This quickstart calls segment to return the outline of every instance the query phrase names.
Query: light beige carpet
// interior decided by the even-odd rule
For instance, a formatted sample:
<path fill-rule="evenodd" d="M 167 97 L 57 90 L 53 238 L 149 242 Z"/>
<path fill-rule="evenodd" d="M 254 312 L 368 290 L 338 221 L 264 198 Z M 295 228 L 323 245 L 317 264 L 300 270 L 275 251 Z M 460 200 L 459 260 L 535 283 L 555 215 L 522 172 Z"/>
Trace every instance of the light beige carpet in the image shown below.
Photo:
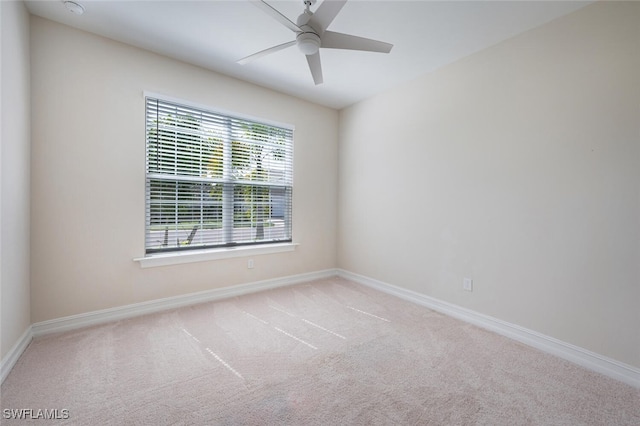
<path fill-rule="evenodd" d="M 343 279 L 335 278 L 194 306 L 34 340 L 1 386 L 1 409 L 9 409 L 51 409 L 68 410 L 68 418 L 55 421 L 33 420 L 34 424 L 123 425 L 193 424 L 198 425 L 342 425 L 346 424 L 501 425 L 640 425 L 640 391 L 503 337 Z M 2 424 L 29 424 L 30 422 L 1 419 Z"/>

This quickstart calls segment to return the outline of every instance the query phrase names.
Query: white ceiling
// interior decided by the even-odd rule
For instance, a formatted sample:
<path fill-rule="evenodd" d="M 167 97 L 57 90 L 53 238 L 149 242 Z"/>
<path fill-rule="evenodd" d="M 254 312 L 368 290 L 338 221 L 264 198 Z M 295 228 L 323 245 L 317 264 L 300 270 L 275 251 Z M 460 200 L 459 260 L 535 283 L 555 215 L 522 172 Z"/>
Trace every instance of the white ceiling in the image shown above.
<path fill-rule="evenodd" d="M 433 70 L 585 6 L 589 1 L 393 1 L 349 0 L 328 29 L 342 32 L 392 43 L 394 47 L 390 54 L 324 49 L 320 50 L 324 77 L 323 85 L 314 85 L 304 56 L 295 46 L 244 65 L 236 64 L 237 60 L 263 49 L 295 39 L 294 33 L 245 0 L 222 1 L 112 0 L 76 0 L 85 7 L 85 13 L 79 16 L 69 12 L 60 0 L 25 1 L 28 9 L 33 14 L 171 57 L 320 104 L 339 109 Z M 269 1 L 269 3 L 294 22 L 304 8 L 302 0 Z M 320 0 L 311 9 L 317 9 Z"/>

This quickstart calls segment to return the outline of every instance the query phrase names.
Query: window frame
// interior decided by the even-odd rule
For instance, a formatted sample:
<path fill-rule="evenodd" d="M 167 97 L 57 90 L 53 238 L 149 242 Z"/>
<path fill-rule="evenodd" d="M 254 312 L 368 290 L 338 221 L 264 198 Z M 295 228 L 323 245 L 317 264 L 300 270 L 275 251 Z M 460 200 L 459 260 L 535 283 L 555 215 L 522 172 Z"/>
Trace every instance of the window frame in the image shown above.
<path fill-rule="evenodd" d="M 144 243 L 145 259 L 155 258 L 156 262 L 146 262 L 148 267 L 168 264 L 181 263 L 254 254 L 288 251 L 295 249 L 297 244 L 293 244 L 293 208 L 294 126 L 208 106 L 149 92 L 143 92 L 145 115 L 145 239 Z M 150 185 L 152 180 L 157 179 L 158 173 L 150 172 L 149 105 L 150 101 L 213 115 L 237 123 L 275 128 L 287 135 L 285 149 L 284 177 L 282 182 L 275 183 L 267 180 L 245 181 L 236 180 L 225 175 L 225 182 L 221 184 L 223 188 L 227 188 L 225 197 L 232 199 L 226 203 L 231 205 L 231 219 L 228 210 L 222 222 L 221 231 L 225 236 L 223 242 L 193 245 L 185 247 L 176 246 L 157 248 L 150 245 L 151 238 L 152 216 L 151 210 L 152 202 Z M 273 219 L 272 191 L 277 188 L 285 192 L 283 220 L 284 238 L 264 239 L 265 240 L 246 239 L 239 241 L 229 241 L 227 237 L 237 229 L 235 216 L 236 199 L 234 188 L 244 187 L 249 188 L 269 188 L 267 192 L 269 216 L 258 219 L 264 221 Z M 231 145 L 237 141 L 232 137 L 222 140 L 224 146 L 223 161 L 227 161 L 227 156 L 231 156 Z M 176 167 L 175 175 L 176 188 L 179 186 L 178 182 L 187 175 L 180 175 Z M 174 219 L 177 232 L 180 222 L 179 215 L 177 212 Z M 254 139 L 253 143 L 258 146 L 271 143 Z M 195 180 L 204 185 L 207 180 L 200 175 Z M 249 209 L 261 203 L 251 201 Z M 231 229 L 227 232 L 224 228 L 230 225 Z M 168 178 L 164 182 L 171 182 Z M 180 192 L 176 191 L 176 198 Z M 257 229 L 250 225 L 250 229 Z"/>

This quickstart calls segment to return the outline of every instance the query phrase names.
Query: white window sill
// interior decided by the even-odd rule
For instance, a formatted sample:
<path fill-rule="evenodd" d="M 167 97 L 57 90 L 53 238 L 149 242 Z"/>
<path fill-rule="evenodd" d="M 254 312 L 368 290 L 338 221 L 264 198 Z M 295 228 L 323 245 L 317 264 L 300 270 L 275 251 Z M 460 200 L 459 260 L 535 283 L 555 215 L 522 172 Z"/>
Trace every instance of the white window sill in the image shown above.
<path fill-rule="evenodd" d="M 230 248 L 199 250 L 188 251 L 169 253 L 161 253 L 133 259 L 135 261 L 139 262 L 142 268 L 165 266 L 188 263 L 215 260 L 238 257 L 259 255 L 286 252 L 295 250 L 298 245 L 297 243 L 283 243 L 281 244 L 270 244 L 251 246 L 242 246 Z"/>

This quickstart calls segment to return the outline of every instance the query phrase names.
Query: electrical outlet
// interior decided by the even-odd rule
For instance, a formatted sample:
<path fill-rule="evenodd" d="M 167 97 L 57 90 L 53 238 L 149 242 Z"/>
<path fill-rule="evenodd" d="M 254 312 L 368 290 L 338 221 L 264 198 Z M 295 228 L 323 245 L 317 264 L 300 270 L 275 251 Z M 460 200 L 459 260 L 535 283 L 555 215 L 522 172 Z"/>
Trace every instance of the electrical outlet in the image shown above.
<path fill-rule="evenodd" d="M 473 292 L 473 280 L 469 278 L 464 278 L 463 281 L 463 290 L 471 292 L 472 290 Z"/>
<path fill-rule="evenodd" d="M 253 269 L 254 267 L 254 261 L 253 259 L 249 259 L 247 265 L 248 269 Z"/>

